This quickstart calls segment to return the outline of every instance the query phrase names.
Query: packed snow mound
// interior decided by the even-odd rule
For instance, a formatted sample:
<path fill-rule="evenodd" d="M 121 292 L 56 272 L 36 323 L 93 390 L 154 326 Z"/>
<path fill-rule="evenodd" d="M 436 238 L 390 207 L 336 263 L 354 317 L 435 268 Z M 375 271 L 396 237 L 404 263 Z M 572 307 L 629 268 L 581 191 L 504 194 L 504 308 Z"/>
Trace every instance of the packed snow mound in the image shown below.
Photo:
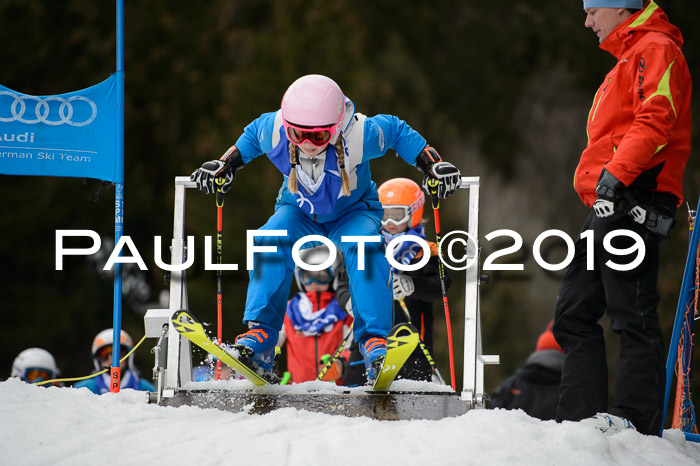
<path fill-rule="evenodd" d="M 530 465 L 697 465 L 700 461 L 700 444 L 687 442 L 679 430 L 667 430 L 662 438 L 646 436 L 630 430 L 609 437 L 577 423 L 542 421 L 529 417 L 521 411 L 473 410 L 462 416 L 435 421 L 380 421 L 322 414 L 287 408 L 264 415 L 254 415 L 191 407 L 163 407 L 146 403 L 147 393 L 130 390 L 98 396 L 86 389 L 33 387 L 14 378 L 0 384 L 0 463 L 11 465 L 95 465 L 156 464 L 169 466 L 203 464 L 308 465 L 336 466 L 365 464 L 430 465 L 496 465 L 507 464 Z"/>

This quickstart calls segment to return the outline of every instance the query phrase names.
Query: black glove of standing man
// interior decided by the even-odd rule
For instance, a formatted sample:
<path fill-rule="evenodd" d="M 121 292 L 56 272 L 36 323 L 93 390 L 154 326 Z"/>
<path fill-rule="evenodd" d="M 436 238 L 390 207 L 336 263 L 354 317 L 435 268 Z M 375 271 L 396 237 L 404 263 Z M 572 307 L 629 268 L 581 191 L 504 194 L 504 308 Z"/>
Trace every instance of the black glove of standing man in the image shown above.
<path fill-rule="evenodd" d="M 603 169 L 596 188 L 597 198 L 593 205 L 594 212 L 598 218 L 607 218 L 612 219 L 621 217 L 625 212 L 620 212 L 621 208 L 620 201 L 620 189 L 624 187 L 623 183 L 618 180 L 610 173 L 605 169 Z"/>

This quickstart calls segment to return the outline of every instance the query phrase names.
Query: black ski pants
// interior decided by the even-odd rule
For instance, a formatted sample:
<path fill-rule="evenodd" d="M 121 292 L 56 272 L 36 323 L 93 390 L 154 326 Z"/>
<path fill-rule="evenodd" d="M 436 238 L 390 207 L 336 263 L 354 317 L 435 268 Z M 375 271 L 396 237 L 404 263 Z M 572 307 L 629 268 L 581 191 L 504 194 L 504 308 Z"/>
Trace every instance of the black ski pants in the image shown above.
<path fill-rule="evenodd" d="M 575 254 L 560 285 L 553 328 L 554 336 L 565 352 L 557 415 L 558 420 L 578 421 L 602 411 L 630 419 L 639 432 L 650 435 L 658 435 L 662 424 L 661 418 L 665 386 L 664 347 L 656 309 L 659 301 L 657 286 L 660 239 L 627 216 L 615 221 L 599 220 L 592 211 L 580 231 L 592 230 L 594 235 L 593 270 L 587 270 L 587 240 L 579 238 L 575 243 Z M 604 250 L 603 239 L 612 230 L 630 229 L 643 237 L 646 253 L 642 263 L 630 271 L 616 271 L 604 264 L 609 260 L 621 265 L 631 263 L 636 255 L 616 256 Z M 615 403 L 612 409 L 608 409 L 608 371 L 603 330 L 598 322 L 604 314 L 608 314 L 613 332 L 620 335 L 619 365 L 615 385 Z M 619 236 L 611 241 L 614 248 L 623 249 L 632 246 L 635 242 L 631 238 Z"/>

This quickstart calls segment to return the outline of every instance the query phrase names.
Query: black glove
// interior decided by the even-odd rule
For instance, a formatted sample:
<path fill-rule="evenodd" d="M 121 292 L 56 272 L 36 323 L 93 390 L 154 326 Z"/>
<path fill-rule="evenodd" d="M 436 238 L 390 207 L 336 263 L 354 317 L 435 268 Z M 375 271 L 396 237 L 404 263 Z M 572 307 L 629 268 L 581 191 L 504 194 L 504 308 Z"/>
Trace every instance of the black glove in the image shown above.
<path fill-rule="evenodd" d="M 453 194 L 461 185 L 461 175 L 459 170 L 453 165 L 447 162 L 444 162 L 435 149 L 427 145 L 418 156 L 416 166 L 425 174 L 422 185 L 423 189 L 431 195 L 436 194 L 438 198 L 446 198 Z"/>
<path fill-rule="evenodd" d="M 231 146 L 223 156 L 218 160 L 214 160 L 206 162 L 198 169 L 194 171 L 190 177 L 191 181 L 195 182 L 198 189 L 206 194 L 214 193 L 220 184 L 222 193 L 226 193 L 230 190 L 235 172 L 244 166 L 241 155 L 236 146 Z M 219 178 L 219 183 L 215 180 Z"/>
<path fill-rule="evenodd" d="M 604 168 L 596 186 L 597 198 L 593 205 L 594 212 L 598 218 L 618 218 L 625 214 L 620 209 L 620 189 L 624 187 L 623 183 L 618 180 Z"/>

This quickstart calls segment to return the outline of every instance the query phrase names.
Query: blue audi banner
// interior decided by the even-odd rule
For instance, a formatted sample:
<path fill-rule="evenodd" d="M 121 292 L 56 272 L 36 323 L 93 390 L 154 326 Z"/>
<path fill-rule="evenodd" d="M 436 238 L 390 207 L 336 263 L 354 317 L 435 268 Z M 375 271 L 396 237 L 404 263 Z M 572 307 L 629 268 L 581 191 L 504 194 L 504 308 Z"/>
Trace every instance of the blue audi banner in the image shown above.
<path fill-rule="evenodd" d="M 101 83 L 86 89 L 60 95 L 38 96 L 23 94 L 0 85 L 0 174 L 78 177 L 84 177 L 123 183 L 123 171 L 117 169 L 121 162 L 116 149 L 116 127 L 117 109 L 116 74 Z"/>

